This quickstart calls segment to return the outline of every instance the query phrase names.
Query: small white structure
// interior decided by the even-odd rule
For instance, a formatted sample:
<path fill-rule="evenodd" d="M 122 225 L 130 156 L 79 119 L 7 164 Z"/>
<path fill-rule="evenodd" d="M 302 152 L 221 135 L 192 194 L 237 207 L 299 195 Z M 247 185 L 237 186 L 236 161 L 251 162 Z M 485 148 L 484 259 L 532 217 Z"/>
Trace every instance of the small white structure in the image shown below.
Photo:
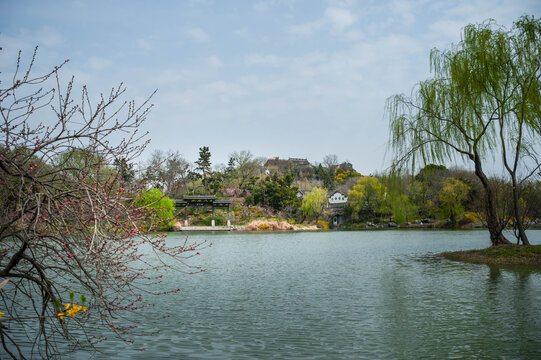
<path fill-rule="evenodd" d="M 343 204 L 347 203 L 347 199 L 348 199 L 346 195 L 339 191 L 336 191 L 330 196 L 328 200 L 329 204 L 333 205 L 334 204 Z"/>
<path fill-rule="evenodd" d="M 347 203 L 347 196 L 339 191 L 335 191 L 328 199 L 328 205 L 332 219 L 333 225 L 339 225 L 345 221 L 344 214 L 344 210 L 343 206 Z"/>

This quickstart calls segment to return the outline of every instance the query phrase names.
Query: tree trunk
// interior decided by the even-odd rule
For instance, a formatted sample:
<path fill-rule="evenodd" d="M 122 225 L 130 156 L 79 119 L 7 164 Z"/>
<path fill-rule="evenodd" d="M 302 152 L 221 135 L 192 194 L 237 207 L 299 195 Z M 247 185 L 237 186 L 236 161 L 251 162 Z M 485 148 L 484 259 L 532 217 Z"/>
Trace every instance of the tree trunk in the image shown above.
<path fill-rule="evenodd" d="M 513 173 L 512 179 L 513 193 L 514 214 L 515 218 L 515 225 L 518 230 L 519 234 L 519 240 L 525 245 L 530 245 L 529 241 L 527 237 L 521 215 L 520 215 L 518 191 L 516 178 Z"/>
<path fill-rule="evenodd" d="M 503 244 L 511 244 L 502 233 L 504 227 L 499 223 L 497 215 L 495 200 L 493 189 L 488 179 L 482 169 L 481 161 L 476 154 L 473 159 L 475 166 L 475 174 L 480 180 L 484 189 L 485 195 L 485 205 L 487 220 L 487 225 L 490 235 L 491 245 L 493 246 Z"/>

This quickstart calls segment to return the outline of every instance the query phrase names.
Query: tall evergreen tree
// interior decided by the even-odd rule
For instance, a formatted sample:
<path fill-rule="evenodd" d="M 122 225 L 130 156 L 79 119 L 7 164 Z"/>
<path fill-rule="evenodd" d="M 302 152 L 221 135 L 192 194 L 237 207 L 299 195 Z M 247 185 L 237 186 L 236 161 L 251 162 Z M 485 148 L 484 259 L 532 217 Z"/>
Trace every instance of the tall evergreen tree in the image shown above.
<path fill-rule="evenodd" d="M 199 158 L 195 163 L 197 166 L 196 170 L 198 171 L 202 178 L 204 188 L 206 193 L 209 191 L 208 186 L 208 178 L 211 171 L 211 160 L 210 162 L 211 154 L 208 146 L 204 146 L 199 149 Z"/>

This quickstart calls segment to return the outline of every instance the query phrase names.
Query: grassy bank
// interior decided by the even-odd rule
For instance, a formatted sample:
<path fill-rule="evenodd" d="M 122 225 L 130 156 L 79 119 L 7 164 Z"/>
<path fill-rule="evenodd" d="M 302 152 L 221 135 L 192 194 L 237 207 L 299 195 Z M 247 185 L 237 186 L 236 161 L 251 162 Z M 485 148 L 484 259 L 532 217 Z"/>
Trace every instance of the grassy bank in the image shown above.
<path fill-rule="evenodd" d="M 541 270 L 541 245 L 528 246 L 514 245 L 500 245 L 478 250 L 473 250 L 450 252 L 446 252 L 441 254 L 446 258 L 451 260 L 490 265 L 501 266 L 524 267 Z"/>

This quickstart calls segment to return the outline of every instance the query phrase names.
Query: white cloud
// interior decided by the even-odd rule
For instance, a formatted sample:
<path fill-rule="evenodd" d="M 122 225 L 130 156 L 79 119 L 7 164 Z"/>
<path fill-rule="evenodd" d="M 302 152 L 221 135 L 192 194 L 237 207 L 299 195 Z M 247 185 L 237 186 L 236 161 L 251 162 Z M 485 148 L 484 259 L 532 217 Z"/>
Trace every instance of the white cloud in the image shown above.
<path fill-rule="evenodd" d="M 448 9 L 445 14 L 452 16 L 457 16 L 468 19 L 477 18 L 480 16 L 484 19 L 491 16 L 496 13 L 504 15 L 506 13 L 513 12 L 513 9 L 522 8 L 522 6 L 516 6 L 520 3 L 516 1 L 499 1 L 498 7 L 493 5 L 495 5 L 493 1 L 481 0 L 475 0 L 467 1 L 461 0 L 446 4 Z"/>
<path fill-rule="evenodd" d="M 298 25 L 293 25 L 288 27 L 287 30 L 289 33 L 300 36 L 311 36 L 314 31 L 318 30 L 324 26 L 326 22 L 324 19 L 319 20 Z"/>
<path fill-rule="evenodd" d="M 346 32 L 345 33 L 344 35 L 347 40 L 352 41 L 358 41 L 364 39 L 365 37 L 364 33 L 359 30 L 353 29 L 355 30 L 350 30 Z"/>
<path fill-rule="evenodd" d="M 265 1 L 260 1 L 254 4 L 253 7 L 256 11 L 258 11 L 262 12 L 267 11 L 274 7 L 283 6 L 287 6 L 285 7 L 291 8 L 293 5 L 294 0 L 263 0 Z"/>
<path fill-rule="evenodd" d="M 268 55 L 260 54 L 256 53 L 258 54 L 250 54 L 245 57 L 245 63 L 248 65 L 262 65 L 275 66 L 279 66 L 283 65 L 285 60 L 281 57 L 273 55 Z"/>
<path fill-rule="evenodd" d="M 210 57 L 193 66 L 184 66 L 180 64 L 166 68 L 159 68 L 154 71 L 150 72 L 146 83 L 146 87 L 158 87 L 162 90 L 167 91 L 176 90 L 181 87 L 191 87 L 199 84 L 202 82 L 210 81 L 215 78 L 216 74 L 208 69 L 214 60 Z"/>
<path fill-rule="evenodd" d="M 460 35 L 463 27 L 465 25 L 463 21 L 455 20 L 443 20 L 432 23 L 428 26 L 431 32 L 431 36 L 438 39 L 440 43 L 447 43 L 460 39 Z"/>
<path fill-rule="evenodd" d="M 451 42 L 455 43 L 460 41 L 463 28 L 469 24 L 476 24 L 481 23 L 489 19 L 495 19 L 497 24 L 505 26 L 509 28 L 518 17 L 524 14 L 527 7 L 521 2 L 510 0 L 501 0 L 496 3 L 488 0 L 459 0 L 451 2 L 439 2 L 430 4 L 430 9 L 440 15 L 436 21 L 428 24 L 429 32 L 428 36 L 436 47 L 448 47 Z"/>
<path fill-rule="evenodd" d="M 417 81 L 425 76 L 418 71 L 428 71 L 428 67 L 418 66 L 418 59 L 425 50 L 419 39 L 401 34 L 393 34 L 372 38 L 364 38 L 356 43 L 350 43 L 340 50 L 307 52 L 294 55 L 286 55 L 282 53 L 252 53 L 244 57 L 244 64 L 260 66 L 261 69 L 240 73 L 224 79 L 218 74 L 204 82 L 187 84 L 167 94 L 167 108 L 190 123 L 190 128 L 196 128 L 210 119 L 219 119 L 213 132 L 227 136 L 235 136 L 235 129 L 245 128 L 264 129 L 265 136 L 249 135 L 247 139 L 254 137 L 254 149 L 266 155 L 292 156 L 304 152 L 315 160 L 332 151 L 340 154 L 340 158 L 351 158 L 361 172 L 368 173 L 382 166 L 379 159 L 367 154 L 358 154 L 358 149 L 350 144 L 361 144 L 364 149 L 374 149 L 374 153 L 381 154 L 387 140 L 386 122 L 382 115 L 386 98 L 395 93 L 408 92 Z M 292 145 L 298 142 L 295 137 L 300 132 L 306 137 L 322 138 L 327 139 L 316 146 L 304 143 L 301 149 Z M 325 132 L 328 125 L 342 134 L 340 141 L 326 138 Z M 275 143 L 280 139 L 280 151 L 276 154 L 270 150 Z M 251 147 L 246 139 L 243 146 Z M 266 73 L 265 68 L 273 69 Z"/>
<path fill-rule="evenodd" d="M 92 56 L 87 61 L 87 66 L 93 71 L 100 71 L 108 67 L 112 64 L 112 61 L 104 58 Z"/>
<path fill-rule="evenodd" d="M 214 55 L 207 58 L 207 62 L 210 67 L 214 69 L 218 69 L 224 66 L 223 62 L 216 56 Z"/>
<path fill-rule="evenodd" d="M 287 31 L 292 34 L 300 36 L 310 36 L 316 31 L 324 28 L 328 28 L 334 32 L 342 33 L 345 30 L 353 25 L 357 20 L 356 16 L 348 9 L 335 7 L 328 7 L 321 18 L 311 22 L 307 22 L 299 25 L 288 26 Z"/>
<path fill-rule="evenodd" d="M 48 70 L 66 57 L 73 59 L 62 72 L 67 80 L 74 73 L 79 83 L 88 83 L 93 95 L 124 79 L 136 96 L 147 94 L 149 89 L 160 88 L 154 99 L 156 106 L 149 118 L 156 147 L 164 149 L 171 147 L 194 152 L 189 158 L 197 158 L 197 147 L 210 144 L 216 157 L 246 147 L 258 155 L 303 156 L 319 161 L 325 153 L 337 153 L 341 159 L 349 158 L 360 171 L 367 174 L 380 166 L 380 159 L 388 134 L 383 115 L 385 99 L 394 93 L 409 93 L 415 83 L 429 76 L 429 52 L 432 47 L 444 48 L 459 39 L 461 27 L 471 22 L 480 22 L 490 17 L 507 26 L 525 12 L 540 14 L 539 0 L 368 0 L 325 0 L 321 1 L 259 0 L 224 7 L 213 0 L 186 0 L 170 5 L 167 9 L 135 3 L 128 10 L 134 12 L 126 18 L 146 19 L 149 25 L 143 28 L 136 25 L 139 21 L 125 23 L 117 21 L 126 9 L 119 8 L 106 14 L 111 27 L 88 30 L 89 11 L 102 11 L 105 6 L 89 6 L 87 10 L 73 9 L 70 15 L 37 5 L 31 9 L 13 1 L 13 8 L 22 14 L 31 10 L 35 17 L 0 14 L 5 23 L 0 34 L 0 66 L 5 78 L 16 63 L 17 49 L 22 48 L 27 63 L 37 42 L 41 44 L 36 66 Z M 210 42 L 215 39 L 213 29 L 220 29 L 220 47 L 194 46 L 189 51 L 178 45 L 179 35 L 183 42 Z M 175 136 L 178 132 L 197 133 L 204 129 L 209 138 L 189 137 L 181 145 Z M 330 129 L 341 135 L 335 139 L 328 135 Z"/>
<path fill-rule="evenodd" d="M 462 27 L 470 23 L 479 23 L 489 19 L 495 19 L 498 24 L 509 26 L 520 16 L 524 14 L 528 8 L 532 8 L 539 7 L 539 1 L 531 1 L 501 0 L 497 2 L 490 0 L 457 0 L 459 1 L 434 3 L 432 6 L 439 10 L 443 19 L 448 20 L 459 21 L 462 23 Z"/>
<path fill-rule="evenodd" d="M 356 4 L 357 0 L 328 0 L 328 4 L 331 6 L 346 8 L 348 8 L 353 6 Z"/>
<path fill-rule="evenodd" d="M 335 29 L 337 29 L 341 31 L 348 27 L 352 25 L 356 22 L 356 18 L 349 10 L 341 8 L 330 7 L 325 10 L 325 17 Z"/>
<path fill-rule="evenodd" d="M 55 29 L 49 26 L 44 26 L 37 32 L 36 36 L 38 44 L 48 47 L 57 47 L 65 43 L 65 39 L 63 35 Z"/>
<path fill-rule="evenodd" d="M 198 42 L 204 42 L 208 40 L 209 38 L 208 34 L 202 29 L 198 27 L 190 27 L 185 30 L 185 34 L 190 38 Z"/>
<path fill-rule="evenodd" d="M 405 0 L 393 0 L 391 4 L 390 3 L 391 10 L 395 15 L 401 17 L 403 25 L 411 25 L 415 20 L 414 10 L 415 4 L 414 2 Z"/>

